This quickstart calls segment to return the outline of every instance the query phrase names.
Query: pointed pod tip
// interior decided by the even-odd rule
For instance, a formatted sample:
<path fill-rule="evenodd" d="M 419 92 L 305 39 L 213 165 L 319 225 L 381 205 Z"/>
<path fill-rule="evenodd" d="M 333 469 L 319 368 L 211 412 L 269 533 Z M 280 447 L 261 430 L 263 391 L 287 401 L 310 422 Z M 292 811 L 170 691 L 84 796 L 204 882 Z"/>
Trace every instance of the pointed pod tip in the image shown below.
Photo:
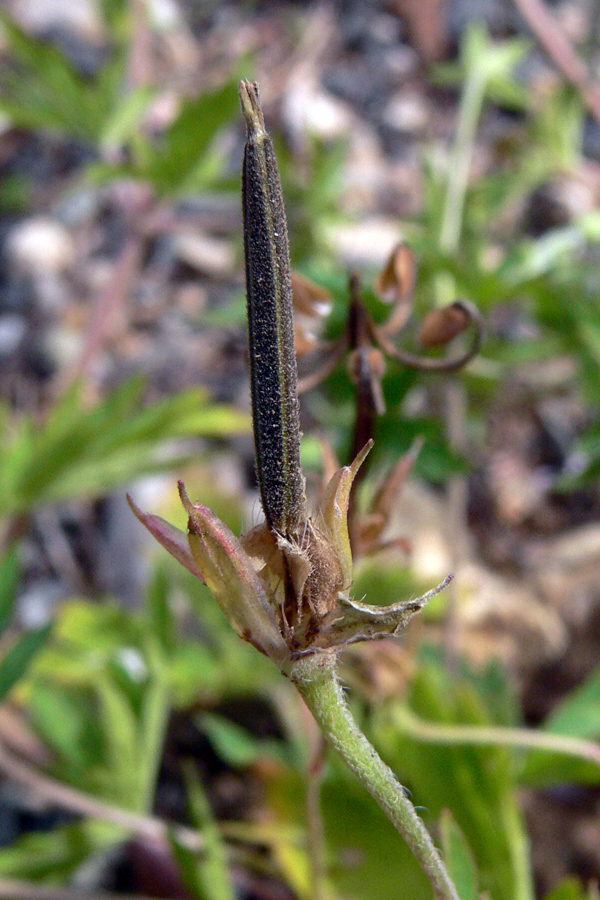
<path fill-rule="evenodd" d="M 192 515 L 194 510 L 194 506 L 191 501 L 188 494 L 183 481 L 178 479 L 178 490 L 180 498 L 185 509 L 188 515 Z"/>
<path fill-rule="evenodd" d="M 239 84 L 239 93 L 241 104 L 249 135 L 253 133 L 264 132 L 265 128 L 264 118 L 260 102 L 258 82 L 252 82 L 248 80 L 242 79 Z"/>
<path fill-rule="evenodd" d="M 201 504 L 195 504 L 191 502 L 183 481 L 179 480 L 178 483 L 179 494 L 183 505 L 188 516 L 188 534 L 198 537 L 203 537 L 206 531 L 216 527 L 221 530 L 223 534 L 230 534 L 229 530 L 225 524 L 221 522 L 214 512 L 209 508 Z"/>

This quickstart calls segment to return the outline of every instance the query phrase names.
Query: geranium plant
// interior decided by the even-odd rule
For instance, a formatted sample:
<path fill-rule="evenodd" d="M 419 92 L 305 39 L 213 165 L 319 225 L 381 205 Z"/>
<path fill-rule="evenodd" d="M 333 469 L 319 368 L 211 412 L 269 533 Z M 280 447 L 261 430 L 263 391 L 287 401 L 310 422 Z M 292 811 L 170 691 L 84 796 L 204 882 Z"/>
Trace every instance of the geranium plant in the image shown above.
<path fill-rule="evenodd" d="M 209 508 L 191 502 L 181 481 L 180 494 L 189 518 L 187 535 L 156 516 L 142 512 L 130 501 L 136 516 L 173 556 L 208 585 L 239 636 L 267 655 L 297 687 L 327 739 L 379 803 L 406 840 L 425 871 L 438 898 L 458 900 L 458 895 L 431 837 L 397 779 L 359 729 L 346 704 L 336 672 L 339 650 L 350 643 L 396 635 L 433 595 L 445 586 L 450 578 L 425 596 L 384 607 L 370 606 L 351 598 L 352 558 L 348 525 L 348 506 L 353 481 L 373 442 L 367 443 L 350 466 L 340 468 L 329 483 L 320 512 L 313 516 L 308 514 L 300 456 L 299 407 L 287 228 L 279 175 L 272 144 L 265 127 L 256 84 L 241 81 L 240 96 L 247 129 L 243 176 L 243 202 L 253 418 L 258 480 L 265 519 L 239 540 Z"/>

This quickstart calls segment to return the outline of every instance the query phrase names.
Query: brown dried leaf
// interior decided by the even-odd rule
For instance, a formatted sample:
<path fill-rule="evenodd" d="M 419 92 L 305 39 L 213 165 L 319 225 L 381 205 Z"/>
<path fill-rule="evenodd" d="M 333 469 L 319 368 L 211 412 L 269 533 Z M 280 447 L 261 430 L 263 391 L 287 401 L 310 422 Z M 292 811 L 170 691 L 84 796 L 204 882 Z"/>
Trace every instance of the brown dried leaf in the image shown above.
<path fill-rule="evenodd" d="M 295 313 L 317 318 L 322 318 L 327 316 L 331 310 L 332 304 L 332 298 L 330 292 L 310 280 L 296 271 L 292 271 L 292 280 L 293 300 Z"/>
<path fill-rule="evenodd" d="M 127 494 L 127 501 L 134 514 L 160 544 L 191 573 L 204 582 L 205 578 L 191 552 L 187 534 L 169 523 L 157 515 L 145 513 L 136 505 L 131 496 Z"/>
<path fill-rule="evenodd" d="M 397 503 L 400 494 L 408 476 L 412 469 L 424 442 L 423 437 L 418 437 L 387 476 L 377 490 L 368 514 L 358 521 L 357 550 L 361 555 L 365 555 L 387 546 L 390 542 L 382 542 L 382 535 L 389 522 L 390 516 Z M 410 551 L 410 544 L 403 538 L 396 538 L 391 541 L 407 553 Z"/>
<path fill-rule="evenodd" d="M 442 59 L 446 52 L 448 40 L 447 11 L 449 0 L 390 0 L 390 4 L 405 21 L 408 29 L 411 43 L 425 65 L 430 65 Z"/>

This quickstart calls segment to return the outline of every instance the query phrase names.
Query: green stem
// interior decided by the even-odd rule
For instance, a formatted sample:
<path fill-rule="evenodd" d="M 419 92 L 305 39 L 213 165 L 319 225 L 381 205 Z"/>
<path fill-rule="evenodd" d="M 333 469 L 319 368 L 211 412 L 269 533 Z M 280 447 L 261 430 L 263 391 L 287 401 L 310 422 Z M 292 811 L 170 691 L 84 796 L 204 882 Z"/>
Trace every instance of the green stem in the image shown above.
<path fill-rule="evenodd" d="M 292 664 L 289 674 L 329 742 L 376 800 L 406 841 L 428 877 L 438 900 L 459 900 L 458 894 L 435 847 L 429 834 L 392 770 L 385 764 L 357 726 L 346 703 L 336 673 L 336 654 L 324 652 L 303 658 Z"/>
<path fill-rule="evenodd" d="M 535 891 L 533 879 L 531 856 L 531 848 L 522 813 L 517 802 L 506 794 L 503 805 L 502 818 L 505 825 L 508 840 L 514 888 L 514 900 L 535 900 Z"/>
<path fill-rule="evenodd" d="M 487 80 L 483 67 L 475 66 L 470 72 L 461 97 L 455 143 L 452 151 L 448 173 L 447 190 L 439 240 L 440 250 L 451 255 L 458 250 L 462 228 L 465 200 L 477 128 L 483 105 Z"/>
<path fill-rule="evenodd" d="M 600 767 L 600 746 L 594 742 L 543 731 L 495 726 L 448 725 L 431 722 L 421 719 L 404 707 L 394 711 L 394 720 L 410 736 L 425 743 L 449 745 L 507 746 L 517 749 L 525 749 L 564 754 L 590 762 Z"/>
<path fill-rule="evenodd" d="M 455 255 L 459 248 L 464 216 L 465 201 L 477 129 L 484 101 L 487 79 L 483 66 L 472 66 L 469 71 L 460 102 L 456 135 L 449 162 L 446 193 L 438 241 L 440 250 L 449 257 Z M 439 273 L 435 283 L 435 295 L 436 305 L 443 307 L 453 302 L 456 298 L 455 279 L 448 273 Z"/>
<path fill-rule="evenodd" d="M 399 707 L 392 712 L 393 722 L 412 738 L 425 743 L 448 746 L 504 746 L 520 750 L 534 750 L 567 755 L 600 766 L 600 746 L 594 742 L 573 737 L 536 730 L 476 725 L 451 725 L 423 720 L 405 707 Z M 510 840 L 510 849 L 517 890 L 516 900 L 530 900 L 535 895 L 532 883 L 529 845 L 521 822 L 515 820 L 519 813 L 513 804 L 505 809 L 505 819 Z"/>

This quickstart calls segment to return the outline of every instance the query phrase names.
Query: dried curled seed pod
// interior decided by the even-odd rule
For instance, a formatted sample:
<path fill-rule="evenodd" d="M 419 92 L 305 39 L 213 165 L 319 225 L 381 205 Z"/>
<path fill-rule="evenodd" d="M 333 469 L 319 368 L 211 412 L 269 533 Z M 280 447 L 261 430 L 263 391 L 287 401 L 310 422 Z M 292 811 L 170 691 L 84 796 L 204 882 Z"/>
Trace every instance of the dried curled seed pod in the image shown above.
<path fill-rule="evenodd" d="M 426 317 L 419 332 L 418 338 L 422 346 L 429 348 L 443 346 L 451 341 L 469 327 L 471 323 L 471 315 L 459 301 L 445 307 L 432 310 Z"/>
<path fill-rule="evenodd" d="M 297 367 L 294 345 L 293 305 L 286 220 L 280 179 L 272 143 L 266 131 L 256 83 L 241 81 L 239 90 L 247 131 L 243 171 L 242 202 L 243 206 L 252 398 L 257 474 L 265 516 L 270 527 L 284 536 L 296 532 L 305 515 L 304 481 L 300 464 L 300 439 Z"/>
<path fill-rule="evenodd" d="M 416 263 L 414 253 L 407 244 L 399 243 L 393 250 L 383 270 L 375 280 L 375 291 L 387 302 L 396 304 L 406 299 L 413 293 L 416 279 Z"/>

